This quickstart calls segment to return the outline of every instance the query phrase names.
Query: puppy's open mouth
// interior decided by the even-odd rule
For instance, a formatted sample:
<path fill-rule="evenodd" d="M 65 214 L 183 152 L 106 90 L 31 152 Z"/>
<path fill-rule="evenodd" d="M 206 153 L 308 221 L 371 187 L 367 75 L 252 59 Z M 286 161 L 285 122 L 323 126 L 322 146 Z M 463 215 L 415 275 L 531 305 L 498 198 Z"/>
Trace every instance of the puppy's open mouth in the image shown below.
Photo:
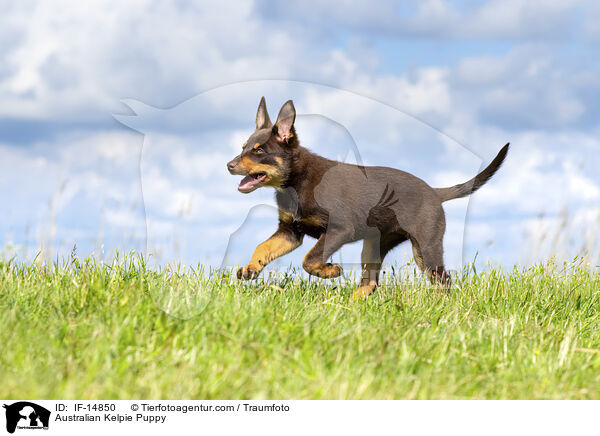
<path fill-rule="evenodd" d="M 238 190 L 243 193 L 247 193 L 251 192 L 259 187 L 266 178 L 266 173 L 257 173 L 255 174 L 251 174 L 244 177 L 241 181 L 238 187 Z"/>

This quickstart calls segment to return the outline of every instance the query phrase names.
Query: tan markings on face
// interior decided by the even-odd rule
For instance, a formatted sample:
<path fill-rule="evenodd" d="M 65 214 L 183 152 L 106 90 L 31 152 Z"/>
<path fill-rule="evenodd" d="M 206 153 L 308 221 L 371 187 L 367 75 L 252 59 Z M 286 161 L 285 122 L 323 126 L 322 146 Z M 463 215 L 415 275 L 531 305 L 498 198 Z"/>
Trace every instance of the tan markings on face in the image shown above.
<path fill-rule="evenodd" d="M 283 179 L 283 174 L 280 168 L 270 165 L 256 163 L 246 156 L 243 156 L 240 161 L 239 166 L 244 170 L 250 174 L 262 173 L 266 173 L 266 178 L 262 185 L 266 186 L 279 187 Z"/>
<path fill-rule="evenodd" d="M 254 165 L 256 165 L 253 161 L 246 156 L 242 156 L 238 165 L 245 171 L 250 172 Z"/>
<path fill-rule="evenodd" d="M 283 159 L 281 157 L 277 156 L 276 155 L 275 160 L 279 166 L 279 167 L 283 167 Z"/>
<path fill-rule="evenodd" d="M 243 149 L 246 147 L 247 143 L 247 141 L 243 143 L 242 148 Z"/>
<path fill-rule="evenodd" d="M 261 144 L 257 142 L 253 147 L 254 151 L 255 150 L 259 147 L 260 147 Z"/>

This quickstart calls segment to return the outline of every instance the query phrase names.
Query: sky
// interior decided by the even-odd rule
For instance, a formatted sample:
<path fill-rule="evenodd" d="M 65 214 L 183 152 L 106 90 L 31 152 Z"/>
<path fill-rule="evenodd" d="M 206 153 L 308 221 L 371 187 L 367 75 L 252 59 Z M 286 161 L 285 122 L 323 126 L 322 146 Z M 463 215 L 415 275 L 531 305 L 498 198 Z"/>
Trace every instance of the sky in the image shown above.
<path fill-rule="evenodd" d="M 146 1 L 37 2 L 28 0 L 0 4 L 0 192 L 5 207 L 0 220 L 1 257 L 30 261 L 37 256 L 51 259 L 72 253 L 109 260 L 118 252 L 142 251 L 160 266 L 173 261 L 215 267 L 245 264 L 256 246 L 277 228 L 273 192 L 264 188 L 245 196 L 236 191 L 239 180 L 224 168 L 253 130 L 257 104 L 264 94 L 272 120 L 286 100 L 293 99 L 298 113 L 297 130 L 301 143 L 320 155 L 345 161 L 388 166 L 411 172 L 437 188 L 464 182 L 487 164 L 507 141 L 512 144 L 506 163 L 490 182 L 471 197 L 446 203 L 445 260 L 451 270 L 474 261 L 476 265 L 527 266 L 553 255 L 566 260 L 585 255 L 592 265 L 600 264 L 600 5 L 593 1 L 542 0 L 326 2 L 164 2 Z M 275 267 L 298 266 L 313 242 L 308 238 L 296 252 L 282 258 Z M 387 263 L 408 261 L 410 246 L 391 252 Z M 361 248 L 355 244 L 336 254 L 353 263 Z"/>

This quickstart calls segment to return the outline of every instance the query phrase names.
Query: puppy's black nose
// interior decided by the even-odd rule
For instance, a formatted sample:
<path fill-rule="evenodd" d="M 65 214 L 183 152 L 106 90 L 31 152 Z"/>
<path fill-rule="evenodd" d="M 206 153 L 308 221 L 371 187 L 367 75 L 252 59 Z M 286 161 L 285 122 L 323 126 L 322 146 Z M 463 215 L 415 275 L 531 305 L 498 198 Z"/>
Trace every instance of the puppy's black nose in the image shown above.
<path fill-rule="evenodd" d="M 227 163 L 227 168 L 229 171 L 233 171 L 234 167 L 235 169 L 236 163 L 233 161 L 231 161 Z"/>

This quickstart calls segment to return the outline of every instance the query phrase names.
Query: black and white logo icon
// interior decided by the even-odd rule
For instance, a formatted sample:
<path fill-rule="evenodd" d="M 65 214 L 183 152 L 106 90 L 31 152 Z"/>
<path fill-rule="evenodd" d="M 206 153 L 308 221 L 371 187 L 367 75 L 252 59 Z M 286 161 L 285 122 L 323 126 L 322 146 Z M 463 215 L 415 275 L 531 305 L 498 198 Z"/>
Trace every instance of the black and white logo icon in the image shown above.
<path fill-rule="evenodd" d="M 31 402 L 22 401 L 7 405 L 2 405 L 6 410 L 6 430 L 10 433 L 14 433 L 16 429 L 48 429 L 50 416 L 51 412 L 43 407 Z"/>

